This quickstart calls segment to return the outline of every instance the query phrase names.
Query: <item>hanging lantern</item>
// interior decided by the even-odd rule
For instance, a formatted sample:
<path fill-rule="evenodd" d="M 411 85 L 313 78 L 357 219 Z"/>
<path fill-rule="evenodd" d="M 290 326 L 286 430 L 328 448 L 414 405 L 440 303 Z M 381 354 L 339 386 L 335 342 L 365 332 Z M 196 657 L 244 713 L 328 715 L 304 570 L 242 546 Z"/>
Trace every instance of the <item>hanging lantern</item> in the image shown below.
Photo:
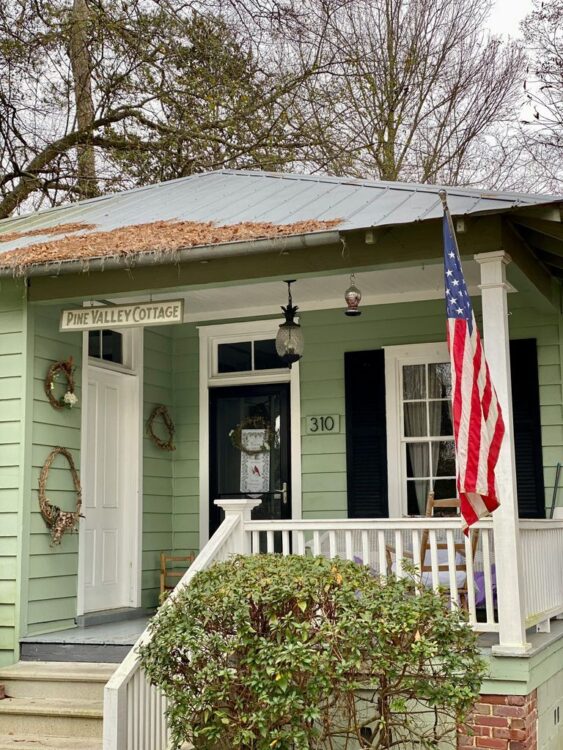
<path fill-rule="evenodd" d="M 357 316 L 361 315 L 361 311 L 358 309 L 362 296 L 360 289 L 355 286 L 355 274 L 352 273 L 350 277 L 350 285 L 345 292 L 344 297 L 348 308 L 345 311 L 345 315 L 350 316 Z"/>
<path fill-rule="evenodd" d="M 285 322 L 280 324 L 276 338 L 276 351 L 281 360 L 291 368 L 292 363 L 296 362 L 302 357 L 304 349 L 304 339 L 302 330 L 299 324 L 294 320 L 298 307 L 292 304 L 291 285 L 295 280 L 287 280 L 288 290 L 288 302 L 287 306 L 281 308 L 284 314 Z"/>

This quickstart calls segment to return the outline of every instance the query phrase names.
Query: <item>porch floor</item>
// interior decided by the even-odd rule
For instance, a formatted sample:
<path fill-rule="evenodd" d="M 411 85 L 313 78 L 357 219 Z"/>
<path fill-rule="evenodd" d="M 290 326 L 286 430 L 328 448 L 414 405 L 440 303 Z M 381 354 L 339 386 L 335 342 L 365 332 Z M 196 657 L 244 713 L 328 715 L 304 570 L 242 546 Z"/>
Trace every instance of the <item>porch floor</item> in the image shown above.
<path fill-rule="evenodd" d="M 145 616 L 134 619 L 79 627 L 42 635 L 29 636 L 21 640 L 21 659 L 25 661 L 68 661 L 116 663 L 122 660 L 146 627 L 149 617 Z"/>

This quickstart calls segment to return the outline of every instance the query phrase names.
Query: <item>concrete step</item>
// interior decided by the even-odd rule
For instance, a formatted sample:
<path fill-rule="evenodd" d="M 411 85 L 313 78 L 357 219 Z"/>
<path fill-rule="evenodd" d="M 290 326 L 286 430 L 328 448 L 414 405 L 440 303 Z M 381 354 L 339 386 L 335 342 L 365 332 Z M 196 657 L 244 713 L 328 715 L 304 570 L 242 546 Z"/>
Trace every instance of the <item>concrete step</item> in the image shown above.
<path fill-rule="evenodd" d="M 102 750 L 102 739 L 84 739 L 57 737 L 39 737 L 16 735 L 0 736 L 0 750 L 33 750 Z"/>
<path fill-rule="evenodd" d="M 102 737 L 103 725 L 103 702 L 95 700 L 70 700 L 26 697 L 24 698 L 10 698 L 0 701 L 0 736 L 18 735 L 60 737 L 88 739 L 98 739 Z"/>
<path fill-rule="evenodd" d="M 0 683 L 5 685 L 6 695 L 12 698 L 24 698 L 82 700 L 103 700 L 103 688 L 115 670 L 115 664 L 106 664 L 63 662 L 20 662 L 9 667 L 0 668 Z"/>

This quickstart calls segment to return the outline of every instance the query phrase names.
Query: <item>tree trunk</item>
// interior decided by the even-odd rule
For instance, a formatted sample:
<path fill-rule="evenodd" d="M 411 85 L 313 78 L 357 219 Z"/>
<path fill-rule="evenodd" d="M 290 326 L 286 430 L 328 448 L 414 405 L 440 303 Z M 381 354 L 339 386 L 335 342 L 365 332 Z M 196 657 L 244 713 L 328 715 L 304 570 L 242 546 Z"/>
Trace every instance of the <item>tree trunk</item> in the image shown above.
<path fill-rule="evenodd" d="M 88 42 L 88 19 L 89 13 L 86 0 L 74 0 L 71 15 L 69 54 L 74 84 L 77 124 L 77 129 L 83 131 L 91 127 L 94 120 L 94 106 L 92 94 L 92 66 Z M 77 146 L 77 180 L 78 192 L 81 198 L 88 198 L 98 195 L 98 188 L 96 178 L 95 151 L 91 144 Z"/>

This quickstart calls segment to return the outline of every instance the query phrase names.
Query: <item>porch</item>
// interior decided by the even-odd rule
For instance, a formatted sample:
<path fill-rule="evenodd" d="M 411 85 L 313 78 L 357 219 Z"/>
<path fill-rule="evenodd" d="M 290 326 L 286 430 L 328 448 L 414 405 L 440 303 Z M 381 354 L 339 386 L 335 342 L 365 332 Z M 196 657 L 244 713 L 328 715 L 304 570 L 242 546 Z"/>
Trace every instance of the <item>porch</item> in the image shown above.
<path fill-rule="evenodd" d="M 260 501 L 235 499 L 216 501 L 226 513 L 224 521 L 196 559 L 169 599 L 174 599 L 198 572 L 235 554 L 270 553 L 337 556 L 370 566 L 373 574 L 385 578 L 388 574 L 420 576 L 425 585 L 446 590 L 454 606 L 461 606 L 459 595 L 460 581 L 454 543 L 460 532 L 458 519 L 323 520 L 253 521 L 250 514 Z M 500 656 L 515 655 L 530 658 L 563 636 L 563 627 L 555 620 L 563 612 L 563 521 L 519 521 L 519 528 L 522 557 L 522 576 L 512 579 L 524 604 L 522 615 L 510 608 L 514 590 L 505 590 L 496 583 L 497 571 L 503 580 L 510 580 L 514 562 L 495 553 L 495 531 L 492 520 L 478 522 L 471 534 L 479 533 L 479 545 L 473 557 L 470 537 L 465 539 L 467 558 L 467 609 L 469 622 L 481 636 L 483 653 Z M 104 710 L 104 749 L 141 750 L 149 745 L 154 750 L 167 748 L 166 701 L 157 689 L 148 683 L 139 665 L 136 648 L 152 637 L 147 629 L 106 686 Z M 421 572 L 420 539 L 426 531 L 429 539 L 431 572 L 426 578 Z M 510 644 L 516 621 L 531 642 Z M 438 545 L 444 542 L 447 549 L 446 576 L 438 559 Z M 478 607 L 477 593 L 481 587 L 484 592 L 484 607 Z M 390 544 L 396 556 L 396 565 L 389 567 Z M 408 566 L 402 563 L 409 551 L 414 552 Z M 554 633 L 549 635 L 553 619 Z"/>

